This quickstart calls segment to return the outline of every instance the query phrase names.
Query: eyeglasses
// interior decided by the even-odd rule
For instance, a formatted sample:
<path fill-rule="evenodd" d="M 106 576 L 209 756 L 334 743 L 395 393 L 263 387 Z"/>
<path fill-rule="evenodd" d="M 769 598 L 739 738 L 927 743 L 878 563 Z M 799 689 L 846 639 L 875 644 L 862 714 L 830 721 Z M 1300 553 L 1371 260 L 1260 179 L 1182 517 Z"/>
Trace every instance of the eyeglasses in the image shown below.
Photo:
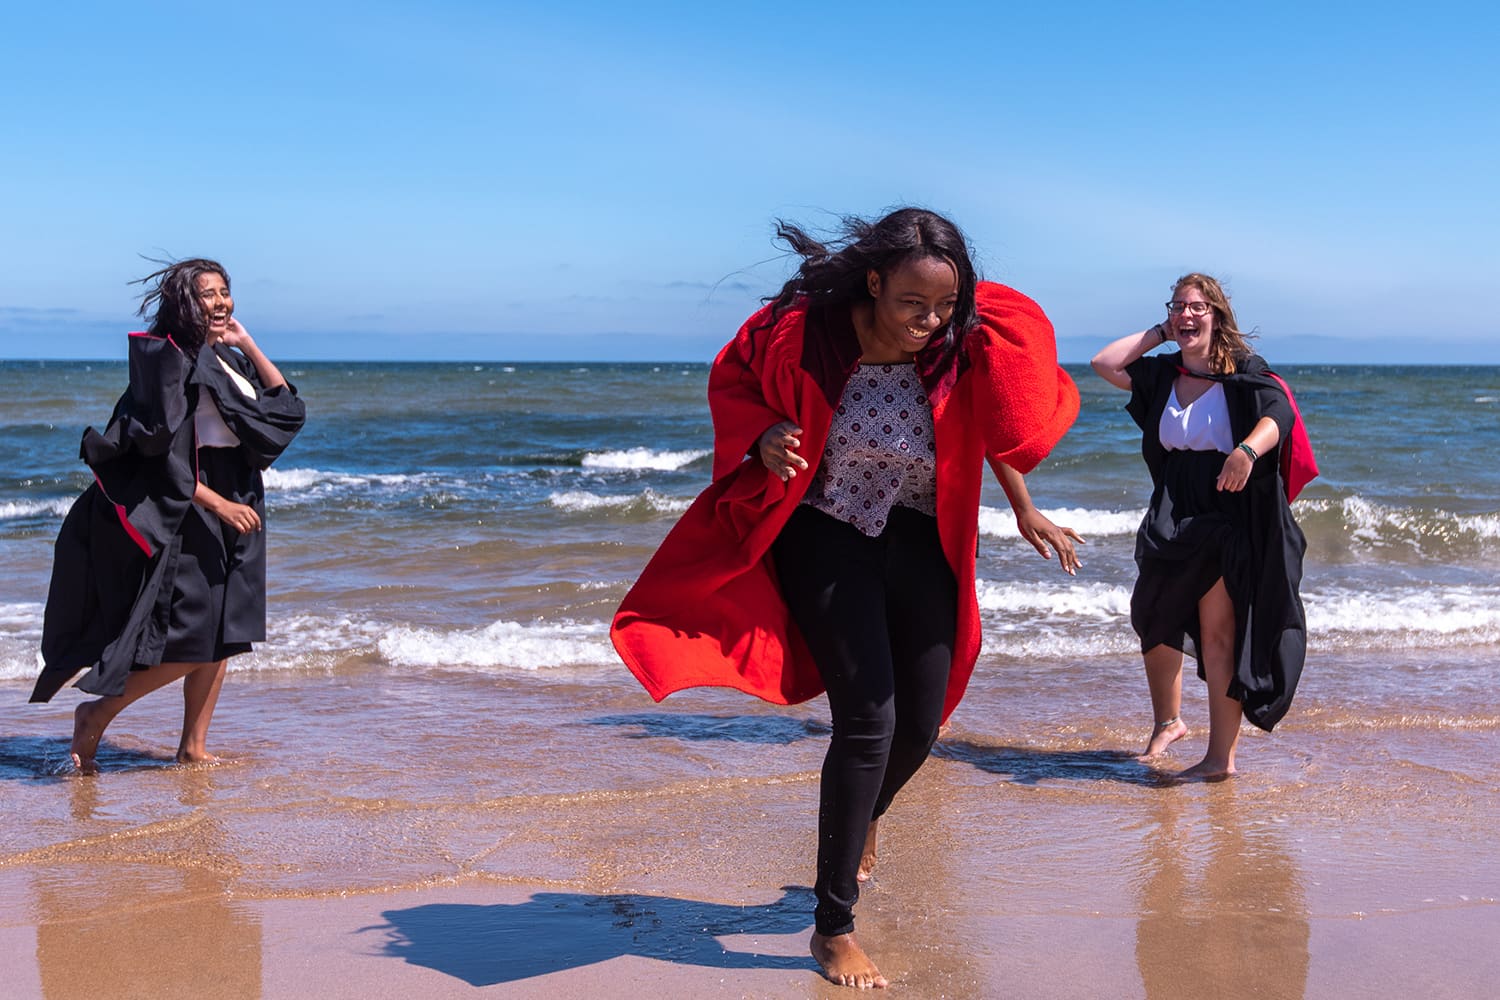
<path fill-rule="evenodd" d="M 1207 315 L 1211 310 L 1211 304 L 1203 301 L 1186 302 L 1170 301 L 1165 304 L 1168 314 L 1172 316 L 1177 316 L 1185 312 L 1194 317 L 1201 317 Z"/>

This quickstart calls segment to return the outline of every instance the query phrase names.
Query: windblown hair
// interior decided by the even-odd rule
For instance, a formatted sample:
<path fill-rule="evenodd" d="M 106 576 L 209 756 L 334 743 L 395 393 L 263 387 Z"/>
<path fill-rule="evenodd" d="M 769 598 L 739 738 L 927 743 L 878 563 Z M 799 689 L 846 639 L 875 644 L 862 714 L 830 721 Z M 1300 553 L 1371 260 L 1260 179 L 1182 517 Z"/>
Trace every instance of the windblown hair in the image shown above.
<path fill-rule="evenodd" d="M 932 211 L 908 207 L 898 209 L 873 222 L 852 216 L 841 219 L 841 235 L 828 242 L 821 242 L 796 225 L 778 219 L 776 237 L 803 259 L 797 273 L 785 283 L 777 295 L 763 300 L 774 304 L 766 325 L 773 325 L 781 313 L 801 297 L 811 305 L 834 305 L 871 300 L 866 277 L 872 269 L 884 279 L 909 260 L 928 258 L 940 259 L 952 266 L 958 279 L 958 298 L 943 337 L 944 348 L 954 345 L 962 334 L 979 324 L 975 297 L 977 280 L 966 238 L 953 223 Z"/>
<path fill-rule="evenodd" d="M 1172 297 L 1176 298 L 1178 292 L 1186 287 L 1198 290 L 1212 307 L 1215 317 L 1212 340 L 1209 349 L 1210 370 L 1216 374 L 1230 374 L 1235 372 L 1238 364 L 1253 353 L 1249 340 L 1251 335 L 1241 332 L 1228 296 L 1217 279 L 1204 273 L 1192 272 L 1181 277 L 1174 283 Z"/>
<path fill-rule="evenodd" d="M 185 353 L 195 357 L 206 339 L 208 322 L 199 305 L 196 282 L 201 275 L 211 273 L 220 276 L 228 288 L 230 280 L 226 270 L 216 261 L 200 258 L 191 258 L 168 264 L 155 272 L 132 283 L 148 286 L 137 314 L 149 318 L 149 332 L 154 335 L 170 337 Z"/>

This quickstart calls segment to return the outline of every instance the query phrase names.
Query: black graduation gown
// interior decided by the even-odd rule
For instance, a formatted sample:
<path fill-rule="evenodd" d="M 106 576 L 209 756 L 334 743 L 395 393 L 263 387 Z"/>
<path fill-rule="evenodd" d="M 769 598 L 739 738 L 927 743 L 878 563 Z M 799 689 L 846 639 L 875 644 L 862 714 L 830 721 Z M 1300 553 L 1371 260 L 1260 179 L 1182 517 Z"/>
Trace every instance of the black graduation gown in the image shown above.
<path fill-rule="evenodd" d="M 130 670 L 160 664 L 167 644 L 184 518 L 201 516 L 191 503 L 199 476 L 194 412 L 201 395 L 208 392 L 240 442 L 231 460 L 213 463 L 217 480 L 209 484 L 228 499 L 253 507 L 264 523 L 262 471 L 281 454 L 304 423 L 305 408 L 292 385 L 265 390 L 248 358 L 220 344 L 201 349 L 195 361 L 168 338 L 132 333 L 129 351 L 130 382 L 103 433 L 87 428 L 80 452 L 96 478 L 67 514 L 57 539 L 42 636 L 44 667 L 29 700 L 44 703 L 82 669 L 93 667 L 77 684 L 82 690 L 104 696 L 121 695 Z M 231 648 L 242 650 L 265 636 L 265 531 L 244 534 L 223 530 L 197 535 L 215 539 L 226 577 L 221 639 Z M 220 358 L 254 387 L 255 398 L 245 396 L 219 362 Z"/>
<path fill-rule="evenodd" d="M 1270 416 L 1279 426 L 1281 444 L 1255 462 L 1243 495 L 1223 504 L 1231 523 L 1216 536 L 1222 548 L 1220 563 L 1205 578 L 1208 586 L 1221 574 L 1235 608 L 1235 663 L 1228 694 L 1242 702 L 1247 719 L 1262 729 L 1271 730 L 1288 711 L 1305 662 L 1306 622 L 1299 591 L 1306 540 L 1292 515 L 1281 478 L 1279 449 L 1288 439 L 1294 415 L 1283 389 L 1267 374 L 1267 363 L 1257 355 L 1250 355 L 1232 375 L 1213 377 L 1223 385 L 1234 438 L 1242 441 L 1262 417 Z M 1182 360 L 1180 351 L 1165 355 L 1140 358 L 1125 369 L 1132 379 L 1132 395 L 1126 409 L 1142 429 L 1142 453 L 1154 481 L 1151 505 L 1137 535 L 1136 558 L 1144 579 L 1149 569 L 1161 574 L 1164 564 L 1147 565 L 1174 543 L 1168 535 L 1174 517 L 1163 509 L 1168 456 L 1159 436 L 1160 421 Z M 1196 649 L 1200 641 L 1195 596 L 1185 600 L 1159 602 L 1142 612 L 1153 619 L 1150 641 L 1142 630 L 1143 645 L 1162 641 L 1179 649 Z M 1133 620 L 1139 611 L 1133 599 Z M 1194 640 L 1189 648 L 1183 636 Z"/>

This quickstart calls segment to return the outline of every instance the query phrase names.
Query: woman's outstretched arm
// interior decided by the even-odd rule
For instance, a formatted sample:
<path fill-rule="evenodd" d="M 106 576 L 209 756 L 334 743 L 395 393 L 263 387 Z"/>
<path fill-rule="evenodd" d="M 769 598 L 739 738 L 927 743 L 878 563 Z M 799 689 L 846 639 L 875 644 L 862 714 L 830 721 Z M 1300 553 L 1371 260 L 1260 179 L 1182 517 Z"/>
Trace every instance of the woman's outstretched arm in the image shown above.
<path fill-rule="evenodd" d="M 994 462 L 994 468 L 1015 514 L 1019 532 L 1046 559 L 1051 559 L 1049 545 L 1058 552 L 1060 568 L 1074 576 L 1081 565 L 1073 543 L 1084 544 L 1084 540 L 1072 527 L 1058 527 L 1035 507 L 1021 473 L 1003 462 Z"/>

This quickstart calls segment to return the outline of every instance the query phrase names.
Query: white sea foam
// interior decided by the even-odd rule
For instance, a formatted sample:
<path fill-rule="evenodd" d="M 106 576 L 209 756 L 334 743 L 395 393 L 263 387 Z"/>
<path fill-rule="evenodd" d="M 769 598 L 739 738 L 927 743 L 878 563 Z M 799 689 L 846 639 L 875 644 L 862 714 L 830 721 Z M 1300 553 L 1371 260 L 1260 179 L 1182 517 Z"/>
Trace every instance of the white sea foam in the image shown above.
<path fill-rule="evenodd" d="M 354 615 L 293 614 L 272 616 L 267 624 L 268 646 L 280 647 L 300 653 L 344 653 L 374 648 L 380 638 L 390 632 L 389 624 Z"/>
<path fill-rule="evenodd" d="M 1310 649 L 1370 650 L 1425 649 L 1500 645 L 1500 587 L 1450 586 L 1437 589 L 1414 587 L 1386 589 L 1378 593 L 1339 588 L 1303 591 Z M 1139 651 L 1129 620 L 1130 588 L 1084 583 L 1062 585 L 1010 584 L 980 580 L 977 586 L 987 647 L 1007 655 L 1055 657 L 1104 655 Z"/>
<path fill-rule="evenodd" d="M 378 643 L 380 653 L 393 665 L 408 667 L 443 667 L 496 668 L 535 671 L 564 667 L 615 665 L 618 661 L 609 640 L 607 623 L 539 622 L 525 624 L 509 621 L 498 621 L 479 630 L 450 630 L 404 627 L 394 629 Z"/>
<path fill-rule="evenodd" d="M 39 647 L 37 641 L 25 641 L 6 636 L 0 636 L 0 681 L 34 681 L 41 669 L 42 664 Z"/>
<path fill-rule="evenodd" d="M 1126 535 L 1133 535 L 1140 525 L 1142 514 L 1141 510 L 1114 511 L 1079 508 L 1044 509 L 1042 513 L 1056 524 L 1073 528 L 1085 538 Z M 979 532 L 986 536 L 1019 539 L 1014 514 L 1010 509 L 981 506 L 979 513 Z"/>
<path fill-rule="evenodd" d="M 390 631 L 389 624 L 358 615 L 340 614 L 302 614 L 278 615 L 273 612 L 267 623 L 267 641 L 256 645 L 252 653 L 230 659 L 230 670 L 245 672 L 272 671 L 328 671 L 351 657 L 374 656 L 379 639 Z"/>
<path fill-rule="evenodd" d="M 584 468 L 626 470 L 675 471 L 710 454 L 708 450 L 659 451 L 641 447 L 632 449 L 587 453 L 582 460 Z"/>
<path fill-rule="evenodd" d="M 1039 627 L 1034 623 L 999 623 L 984 621 L 983 655 L 1025 660 L 1063 660 L 1068 661 L 1105 656 L 1126 657 L 1139 655 L 1139 641 L 1127 623 L 1118 628 L 1098 628 L 1083 630 L 1076 628 Z"/>
<path fill-rule="evenodd" d="M 1028 619 L 1043 618 L 1065 618 L 1077 621 L 1112 621 L 1129 614 L 1130 589 L 1104 584 L 1078 582 L 1070 584 L 1002 584 L 980 579 L 977 586 L 979 605 L 982 611 L 996 613 L 1003 616 L 1023 616 Z"/>
<path fill-rule="evenodd" d="M 1357 495 L 1337 500 L 1315 500 L 1298 503 L 1299 514 L 1336 511 L 1350 539 L 1370 547 L 1378 548 L 1396 544 L 1420 546 L 1424 543 L 1449 543 L 1466 540 L 1500 540 L 1500 514 L 1456 514 L 1441 510 L 1422 510 L 1394 507 L 1373 502 Z"/>
<path fill-rule="evenodd" d="M 363 486 L 390 486 L 426 481 L 433 477 L 402 474 L 356 474 L 329 472 L 313 469 L 292 468 L 284 470 L 270 469 L 263 473 L 265 483 L 269 490 L 281 492 L 316 491 Z"/>
<path fill-rule="evenodd" d="M 662 496 L 648 487 L 640 493 L 620 496 L 606 496 L 584 491 L 553 492 L 549 497 L 549 503 L 560 510 L 572 512 L 607 511 L 620 511 L 641 508 L 660 513 L 681 513 L 691 504 L 689 500 Z"/>
<path fill-rule="evenodd" d="M 1417 588 L 1391 589 L 1378 594 L 1342 589 L 1303 593 L 1309 629 L 1314 639 L 1325 638 L 1344 646 L 1391 648 L 1478 643 L 1500 643 L 1500 587 L 1449 586 L 1441 589 Z"/>
<path fill-rule="evenodd" d="M 56 498 L 44 500 L 28 500 L 0 502 L 0 520 L 27 518 L 45 514 L 63 518 L 71 508 L 77 497 L 70 496 L 63 498 Z"/>
<path fill-rule="evenodd" d="M 1005 657 L 1057 659 L 1127 654 L 1138 648 L 1129 621 L 1129 588 L 1081 582 L 1063 584 L 1003 583 L 981 580 L 976 584 L 987 651 Z"/>
<path fill-rule="evenodd" d="M 31 633 L 34 629 L 35 635 L 39 637 L 42 621 L 43 605 L 35 602 L 19 602 L 15 603 L 0 603 L 0 634 Z"/>
<path fill-rule="evenodd" d="M 0 603 L 0 681 L 33 681 L 41 667 L 39 647 L 41 632 L 43 606 L 39 603 L 20 602 L 16 603 Z"/>

